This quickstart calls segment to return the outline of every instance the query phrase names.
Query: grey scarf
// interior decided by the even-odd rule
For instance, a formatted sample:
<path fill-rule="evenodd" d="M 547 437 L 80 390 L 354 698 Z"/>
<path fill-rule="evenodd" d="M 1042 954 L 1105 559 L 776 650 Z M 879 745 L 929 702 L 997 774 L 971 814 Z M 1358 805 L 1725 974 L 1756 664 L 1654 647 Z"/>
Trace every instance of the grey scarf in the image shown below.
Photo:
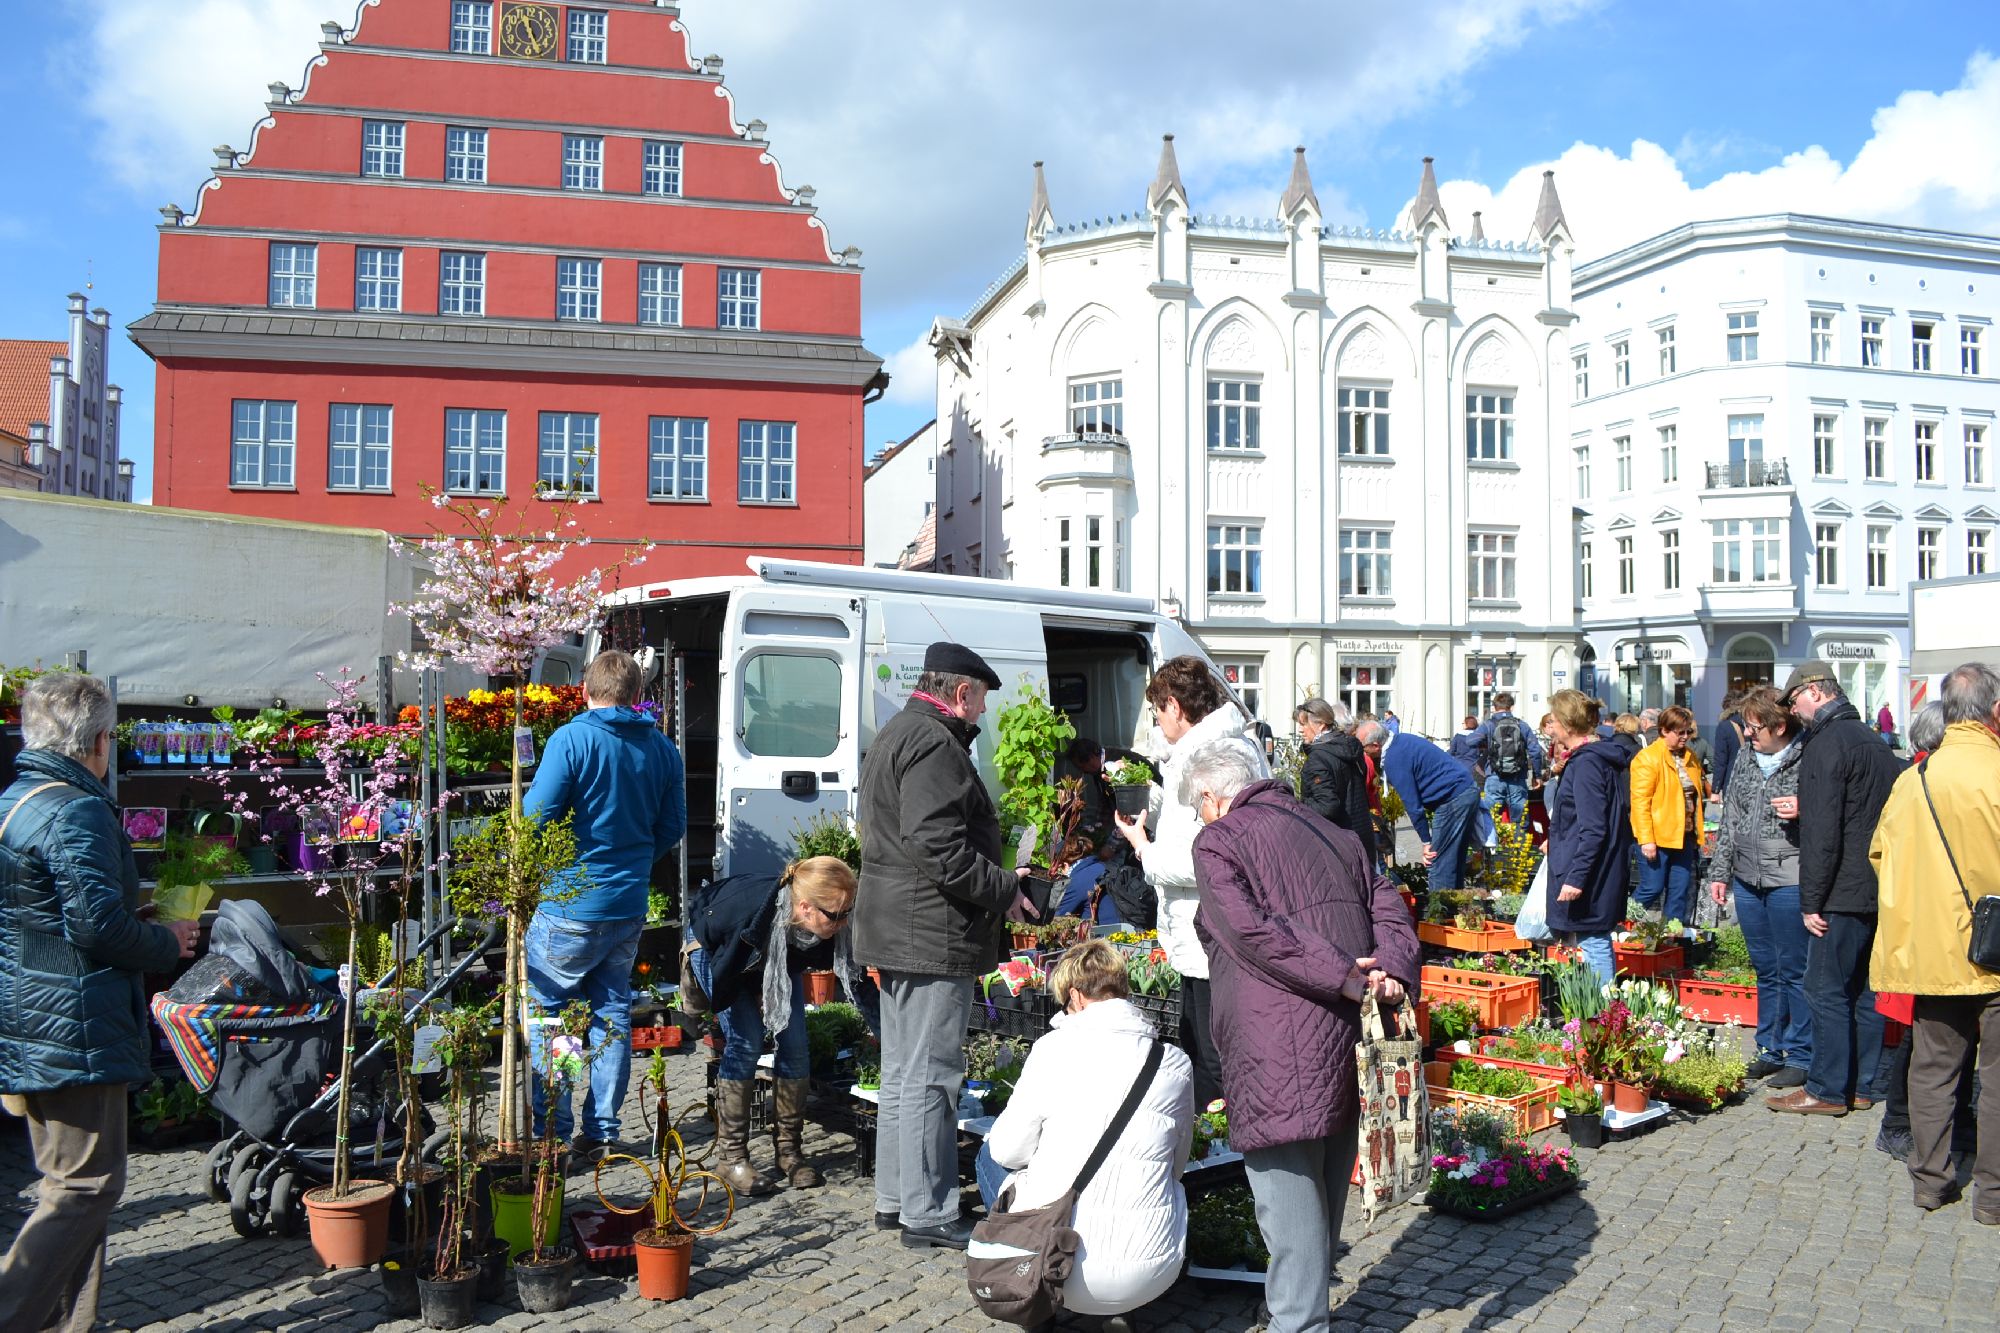
<path fill-rule="evenodd" d="M 789 1023 L 792 1001 L 789 956 L 792 946 L 794 905 L 790 882 L 781 882 L 776 892 L 776 908 L 767 938 L 762 993 L 762 1010 L 767 1030 L 778 1031 Z M 834 970 L 849 1001 L 857 992 L 858 974 L 852 959 L 849 932 L 844 929 L 834 935 Z"/>

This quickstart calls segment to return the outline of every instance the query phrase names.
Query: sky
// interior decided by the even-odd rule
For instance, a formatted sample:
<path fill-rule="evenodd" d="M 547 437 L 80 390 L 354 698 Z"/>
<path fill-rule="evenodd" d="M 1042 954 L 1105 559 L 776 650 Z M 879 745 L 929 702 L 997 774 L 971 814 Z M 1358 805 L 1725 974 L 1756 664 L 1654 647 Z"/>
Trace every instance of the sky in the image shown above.
<path fill-rule="evenodd" d="M 2000 7 L 1991 0 L 1677 0 L 1297 0 L 1220 6 L 1171 0 L 1098 0 L 994 5 L 887 0 L 838 7 L 819 0 L 682 0 L 693 52 L 721 54 L 739 120 L 764 119 L 787 185 L 812 184 L 834 247 L 863 249 L 865 342 L 890 365 L 893 386 L 865 423 L 869 454 L 919 428 L 932 414 L 935 368 L 923 340 L 935 315 L 961 315 L 1020 251 L 1034 160 L 1044 160 L 1058 222 L 1142 209 L 1162 133 L 1171 131 L 1196 212 L 1274 216 L 1295 144 L 1304 144 L 1328 221 L 1388 228 L 1411 199 L 1425 155 L 1435 156 L 1449 221 L 1462 232 L 1478 207 L 1493 238 L 1525 237 L 1543 169 L 1552 166 L 1584 260 L 1695 218 L 1787 210 L 2000 234 Z M 217 144 L 244 146 L 273 79 L 296 84 L 327 17 L 350 19 L 354 0 L 70 0 L 20 7 L 4 62 L 10 132 L 0 144 L 0 174 L 18 184 L 0 197 L 0 338 L 62 338 L 66 293 L 85 288 L 122 329 L 154 300 L 159 206 L 192 206 Z M 136 494 L 150 494 L 153 367 L 128 339 L 113 345 L 112 378 L 127 389 L 124 452 L 138 462 Z"/>

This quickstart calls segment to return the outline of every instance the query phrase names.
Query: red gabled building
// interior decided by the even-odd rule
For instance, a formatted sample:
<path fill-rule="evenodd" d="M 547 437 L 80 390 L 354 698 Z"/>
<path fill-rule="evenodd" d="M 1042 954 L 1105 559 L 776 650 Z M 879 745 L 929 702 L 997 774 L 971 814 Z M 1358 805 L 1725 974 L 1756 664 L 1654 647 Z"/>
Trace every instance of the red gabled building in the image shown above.
<path fill-rule="evenodd" d="M 739 126 L 715 56 L 693 59 L 676 7 L 645 0 L 570 5 L 514 0 L 370 0 L 350 31 L 330 22 L 299 91 L 277 83 L 247 152 L 223 150 L 192 214 L 163 209 L 157 306 L 130 331 L 157 363 L 154 497 L 162 505 L 426 533 L 435 516 L 422 487 L 522 500 L 539 491 L 586 502 L 585 527 L 599 545 L 657 541 L 646 579 L 741 571 L 747 553 L 859 562 L 862 552 L 863 405 L 887 380 L 861 340 L 859 251 L 833 252 L 808 188 L 787 189 L 757 120 Z"/>

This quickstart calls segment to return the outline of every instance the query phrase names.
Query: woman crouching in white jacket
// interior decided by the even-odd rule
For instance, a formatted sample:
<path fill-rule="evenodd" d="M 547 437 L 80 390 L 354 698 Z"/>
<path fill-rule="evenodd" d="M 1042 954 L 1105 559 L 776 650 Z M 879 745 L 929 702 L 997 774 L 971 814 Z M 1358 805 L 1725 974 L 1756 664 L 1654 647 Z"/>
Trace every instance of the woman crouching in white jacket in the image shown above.
<path fill-rule="evenodd" d="M 1031 1051 L 1008 1105 L 993 1125 L 977 1159 L 978 1182 L 989 1211 L 1009 1182 L 1015 1211 L 1048 1205 L 1069 1190 L 1135 1081 L 1155 1033 L 1149 1020 L 1130 1002 L 1125 958 L 1107 942 L 1093 941 L 1069 949 L 1049 976 L 1048 990 L 1064 1011 Z M 1081 1238 L 1073 1270 L 1064 1287 L 1064 1308 L 1077 1313 L 1117 1317 L 1165 1294 L 1180 1274 L 1186 1246 L 1187 1206 L 1180 1178 L 1192 1141 L 1194 1106 L 1190 1061 L 1183 1051 L 1167 1045 L 1147 1092 L 1092 1181 L 1079 1197 L 1071 1224 Z"/>

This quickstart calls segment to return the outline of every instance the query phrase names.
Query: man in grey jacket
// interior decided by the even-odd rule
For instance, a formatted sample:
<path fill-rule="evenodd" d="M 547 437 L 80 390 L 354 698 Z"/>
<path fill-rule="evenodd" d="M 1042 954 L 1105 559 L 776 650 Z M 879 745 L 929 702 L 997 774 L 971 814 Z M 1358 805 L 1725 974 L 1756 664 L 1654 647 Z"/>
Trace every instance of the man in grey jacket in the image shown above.
<path fill-rule="evenodd" d="M 998 676 L 974 651 L 941 641 L 928 648 L 922 673 L 904 711 L 881 727 L 863 762 L 859 800 L 862 867 L 853 931 L 853 957 L 880 972 L 882 1063 L 875 1186 L 877 1228 L 901 1230 L 904 1245 L 965 1248 L 972 1228 L 959 1214 L 956 1165 L 957 1103 L 963 1076 L 961 1050 L 968 1026 L 974 978 L 997 965 L 1002 918 L 1019 901 L 1019 875 L 1003 869 L 999 815 L 969 753 L 989 691 L 1001 685 Z"/>

